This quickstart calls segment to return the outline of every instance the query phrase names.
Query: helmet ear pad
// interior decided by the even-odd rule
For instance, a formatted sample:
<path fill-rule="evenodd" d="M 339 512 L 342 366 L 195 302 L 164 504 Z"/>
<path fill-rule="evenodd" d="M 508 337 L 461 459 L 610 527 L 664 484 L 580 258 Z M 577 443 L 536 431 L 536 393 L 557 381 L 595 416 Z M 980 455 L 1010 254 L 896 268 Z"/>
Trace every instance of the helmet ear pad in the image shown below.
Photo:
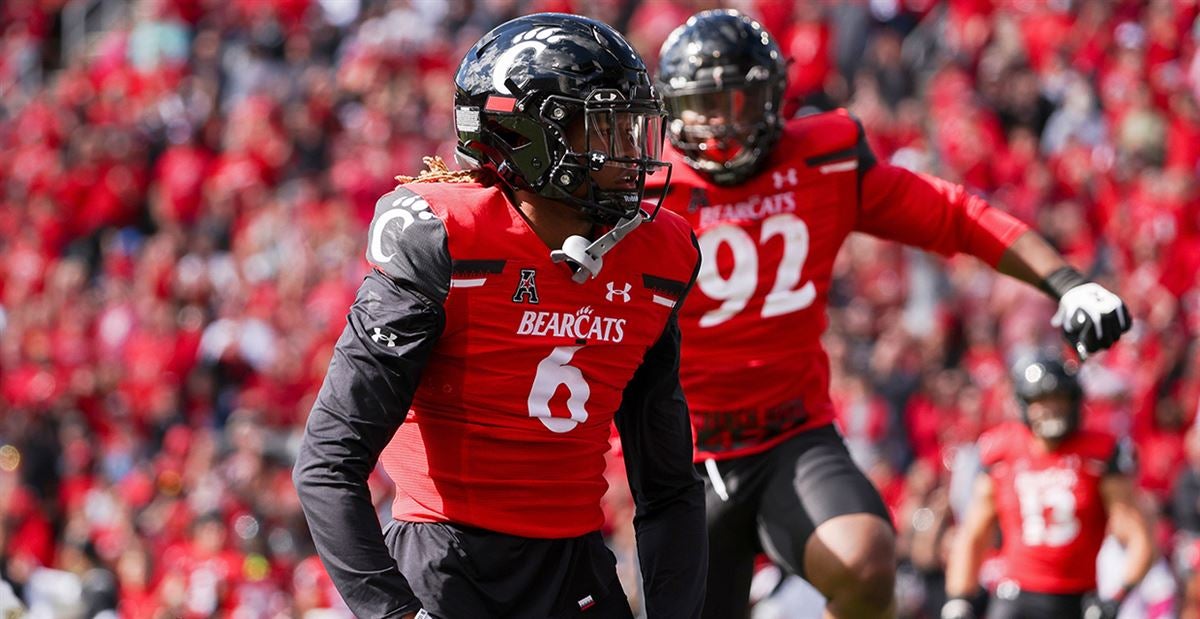
<path fill-rule="evenodd" d="M 526 115 L 495 115 L 487 117 L 489 131 L 485 133 L 484 144 L 497 154 L 491 160 L 499 162 L 498 171 L 505 180 L 522 189 L 538 191 L 544 183 L 555 160 L 561 158 L 564 150 L 560 142 L 551 140 L 554 134 L 549 127 Z"/>

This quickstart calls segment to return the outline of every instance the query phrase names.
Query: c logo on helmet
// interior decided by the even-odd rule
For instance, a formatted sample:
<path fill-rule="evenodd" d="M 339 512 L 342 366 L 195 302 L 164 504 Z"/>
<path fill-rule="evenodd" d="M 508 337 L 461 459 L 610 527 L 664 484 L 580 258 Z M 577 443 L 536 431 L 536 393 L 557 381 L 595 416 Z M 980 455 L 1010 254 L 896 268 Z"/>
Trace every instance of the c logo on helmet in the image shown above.
<path fill-rule="evenodd" d="M 512 94 L 504 82 L 510 70 L 522 53 L 527 50 L 534 50 L 535 57 L 552 44 L 559 43 L 563 38 L 558 27 L 537 27 L 516 36 L 511 46 L 507 49 L 496 59 L 492 72 L 492 81 L 494 90 L 499 94 L 508 95 Z"/>

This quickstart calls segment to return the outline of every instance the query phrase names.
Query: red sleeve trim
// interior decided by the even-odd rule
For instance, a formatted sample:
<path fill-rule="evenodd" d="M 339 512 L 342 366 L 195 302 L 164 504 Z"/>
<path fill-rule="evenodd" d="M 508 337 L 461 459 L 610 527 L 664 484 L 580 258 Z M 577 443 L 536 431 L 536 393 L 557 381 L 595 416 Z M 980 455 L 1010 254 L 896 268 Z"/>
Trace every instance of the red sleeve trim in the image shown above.
<path fill-rule="evenodd" d="M 964 251 L 977 257 L 991 266 L 996 267 L 1006 250 L 1022 235 L 1030 229 L 1027 225 L 1006 212 L 990 206 L 981 199 L 970 197 L 971 203 L 968 208 L 969 217 L 978 225 L 978 234 L 970 235 Z"/>

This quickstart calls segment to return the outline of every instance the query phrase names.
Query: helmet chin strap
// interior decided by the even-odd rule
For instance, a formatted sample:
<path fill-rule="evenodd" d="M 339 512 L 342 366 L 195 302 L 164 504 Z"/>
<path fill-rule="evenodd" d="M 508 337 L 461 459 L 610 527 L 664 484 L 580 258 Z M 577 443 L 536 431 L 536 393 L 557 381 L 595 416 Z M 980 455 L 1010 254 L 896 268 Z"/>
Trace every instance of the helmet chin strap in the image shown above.
<path fill-rule="evenodd" d="M 643 222 L 644 218 L 640 212 L 634 216 L 622 218 L 612 229 L 592 242 L 583 236 L 573 235 L 564 240 L 563 248 L 550 252 L 553 263 L 567 262 L 576 269 L 571 280 L 581 284 L 596 277 L 602 269 L 604 255 L 629 233 L 635 229 Z"/>

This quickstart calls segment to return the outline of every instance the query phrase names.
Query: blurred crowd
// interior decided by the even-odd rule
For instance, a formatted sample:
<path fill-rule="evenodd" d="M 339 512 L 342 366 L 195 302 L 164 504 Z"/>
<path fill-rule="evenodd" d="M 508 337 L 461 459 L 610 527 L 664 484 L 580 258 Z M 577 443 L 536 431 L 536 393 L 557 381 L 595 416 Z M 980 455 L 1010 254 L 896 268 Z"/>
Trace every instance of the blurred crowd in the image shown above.
<path fill-rule="evenodd" d="M 452 160 L 452 73 L 465 49 L 489 28 L 519 14 L 544 10 L 585 13 L 617 26 L 653 64 L 666 33 L 715 1 L 551 0 L 135 0 L 5 0 L 0 11 L 0 608 L 15 597 L 38 616 L 317 618 L 347 616 L 314 554 L 289 476 L 294 451 L 352 297 L 367 268 L 362 247 L 375 199 L 432 153 Z M 1118 347 L 1085 364 L 1086 424 L 1128 437 L 1139 451 L 1138 481 L 1170 568 L 1162 585 L 1146 595 L 1145 616 L 1168 616 L 1172 603 L 1200 617 L 1195 581 L 1200 552 L 1200 430 L 1190 431 L 1200 398 L 1200 199 L 1195 182 L 1200 155 L 1200 12 L 1194 0 L 879 0 L 838 3 L 816 0 L 746 0 L 725 3 L 760 18 L 792 59 L 787 113 L 846 106 L 864 122 L 877 157 L 961 183 L 1039 229 L 1081 270 L 1122 295 L 1138 321 Z M 838 261 L 827 336 L 841 426 L 857 461 L 879 486 L 895 516 L 904 566 L 898 584 L 903 617 L 931 617 L 940 604 L 946 540 L 961 509 L 973 442 L 983 429 L 1017 414 L 1005 376 L 1013 353 L 1055 341 L 1050 300 L 966 257 L 944 260 L 864 237 L 853 237 Z M 614 470 L 609 532 L 633 590 L 636 583 L 627 497 Z M 113 18 L 70 54 L 66 12 L 80 5 L 117 6 Z M 381 474 L 371 482 L 383 518 L 392 492 Z"/>

